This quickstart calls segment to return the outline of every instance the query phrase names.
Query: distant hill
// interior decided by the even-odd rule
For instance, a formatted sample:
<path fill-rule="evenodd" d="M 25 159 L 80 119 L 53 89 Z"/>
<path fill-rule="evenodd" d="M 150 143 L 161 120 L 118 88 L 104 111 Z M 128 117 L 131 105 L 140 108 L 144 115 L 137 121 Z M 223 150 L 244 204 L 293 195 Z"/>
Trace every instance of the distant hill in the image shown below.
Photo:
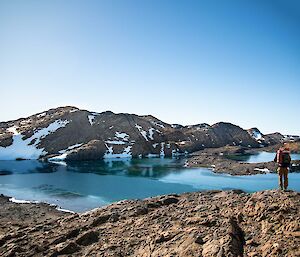
<path fill-rule="evenodd" d="M 148 157 L 174 156 L 186 153 L 191 153 L 206 148 L 219 147 L 227 145 L 238 145 L 246 147 L 256 147 L 278 143 L 284 137 L 280 134 L 268 135 L 262 135 L 258 129 L 245 130 L 233 124 L 221 122 L 211 125 L 205 123 L 188 126 L 183 126 L 179 124 L 168 124 L 150 115 L 140 116 L 133 114 L 122 113 L 116 114 L 109 111 L 100 113 L 83 110 L 70 106 L 53 109 L 17 120 L 0 123 L 0 160 L 28 159 L 73 160 L 92 160 L 105 158 Z"/>
<path fill-rule="evenodd" d="M 250 136 L 254 138 L 257 142 L 263 146 L 275 145 L 276 144 L 287 142 L 296 142 L 300 141 L 300 137 L 296 135 L 282 135 L 281 133 L 277 132 L 269 134 L 263 134 L 256 128 L 252 128 L 247 130 Z"/>

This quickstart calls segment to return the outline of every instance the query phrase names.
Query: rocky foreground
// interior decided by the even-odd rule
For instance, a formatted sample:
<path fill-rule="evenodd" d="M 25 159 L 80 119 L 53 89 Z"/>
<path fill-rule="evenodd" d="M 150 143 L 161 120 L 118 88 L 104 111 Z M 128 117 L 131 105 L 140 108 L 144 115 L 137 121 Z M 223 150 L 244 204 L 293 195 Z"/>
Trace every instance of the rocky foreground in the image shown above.
<path fill-rule="evenodd" d="M 9 202 L 7 197 L 0 197 L 0 256 L 151 256 L 300 256 L 300 194 L 296 192 L 285 192 L 273 190 L 249 194 L 238 191 L 212 191 L 163 196 L 141 200 L 122 201 L 111 205 L 82 214 L 72 214 L 59 212 L 53 207 L 43 204 L 17 204 Z"/>

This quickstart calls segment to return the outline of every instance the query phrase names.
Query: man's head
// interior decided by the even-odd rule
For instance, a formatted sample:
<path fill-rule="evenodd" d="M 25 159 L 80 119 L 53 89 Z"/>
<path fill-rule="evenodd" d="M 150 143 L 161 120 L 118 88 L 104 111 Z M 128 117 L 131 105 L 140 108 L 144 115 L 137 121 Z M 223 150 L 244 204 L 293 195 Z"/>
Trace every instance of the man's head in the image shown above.
<path fill-rule="evenodd" d="M 286 143 L 284 143 L 283 150 L 288 151 L 290 150 L 289 145 Z"/>

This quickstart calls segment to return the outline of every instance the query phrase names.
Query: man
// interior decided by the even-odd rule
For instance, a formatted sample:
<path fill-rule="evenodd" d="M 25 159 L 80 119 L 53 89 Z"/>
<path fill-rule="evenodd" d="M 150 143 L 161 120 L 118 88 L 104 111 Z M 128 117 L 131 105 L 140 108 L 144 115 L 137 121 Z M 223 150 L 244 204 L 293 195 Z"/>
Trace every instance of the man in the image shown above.
<path fill-rule="evenodd" d="M 290 166 L 291 160 L 289 148 L 286 146 L 282 148 L 281 148 L 278 150 L 274 159 L 274 161 L 278 163 L 278 169 L 277 169 L 279 177 L 279 185 L 281 190 L 286 190 L 288 186 L 288 171 Z"/>

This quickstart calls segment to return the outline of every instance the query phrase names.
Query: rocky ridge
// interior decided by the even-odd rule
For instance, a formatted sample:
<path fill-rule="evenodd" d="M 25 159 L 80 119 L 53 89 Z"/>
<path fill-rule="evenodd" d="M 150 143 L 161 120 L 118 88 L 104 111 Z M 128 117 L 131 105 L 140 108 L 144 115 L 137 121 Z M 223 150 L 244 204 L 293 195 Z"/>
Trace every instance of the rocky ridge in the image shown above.
<path fill-rule="evenodd" d="M 251 137 L 252 137 L 263 147 L 272 145 L 279 144 L 287 142 L 300 142 L 300 137 L 296 135 L 282 135 L 282 134 L 278 132 L 267 134 L 262 134 L 260 130 L 257 128 L 250 128 L 252 129 L 248 129 L 247 131 Z"/>
<path fill-rule="evenodd" d="M 189 126 L 185 126 L 168 124 L 150 115 L 144 116 L 123 113 L 117 114 L 107 111 L 108 112 L 97 113 L 68 106 L 49 110 L 26 118 L 0 123 L 0 159 L 37 159 L 66 160 L 91 160 L 105 158 L 115 158 L 174 156 L 186 153 L 191 153 L 205 148 L 220 147 L 227 145 L 239 145 L 247 147 L 257 147 L 261 144 L 245 130 L 233 124 L 220 122 L 211 126 L 206 123 Z"/>
<path fill-rule="evenodd" d="M 44 206 L 35 205 L 36 213 L 32 214 L 34 206 L 30 204 L 15 204 L 2 197 L 0 208 L 0 255 L 5 257 L 12 256 L 175 256 L 201 256 L 205 257 L 220 256 L 299 256 L 300 236 L 300 194 L 296 192 L 266 191 L 249 194 L 237 190 L 235 191 L 215 191 L 188 193 L 180 195 L 168 195 L 139 200 L 122 201 L 103 208 L 80 214 L 56 214 L 57 210 L 44 212 Z M 18 212 L 23 213 L 22 219 L 14 214 Z M 4 211 L 10 206 L 10 212 Z"/>

